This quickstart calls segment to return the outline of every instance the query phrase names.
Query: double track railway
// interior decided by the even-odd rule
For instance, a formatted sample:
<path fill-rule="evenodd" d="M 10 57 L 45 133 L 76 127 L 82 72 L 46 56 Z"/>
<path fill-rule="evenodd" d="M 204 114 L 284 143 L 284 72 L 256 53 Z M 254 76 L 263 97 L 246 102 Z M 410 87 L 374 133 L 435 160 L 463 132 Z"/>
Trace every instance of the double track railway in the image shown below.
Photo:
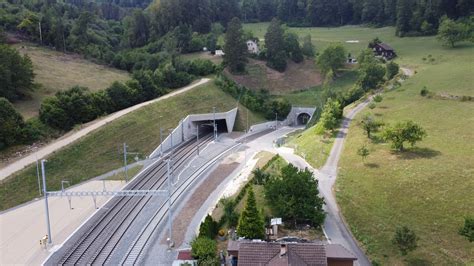
<path fill-rule="evenodd" d="M 120 197 L 116 196 L 109 201 L 85 226 L 86 227 L 78 241 L 66 248 L 55 264 L 77 264 L 81 265 L 90 264 L 105 264 L 113 253 L 117 246 L 123 238 L 127 231 L 153 197 L 160 197 L 158 196 L 146 196 Z M 173 170 L 179 172 L 196 152 L 196 141 L 192 140 L 185 143 L 164 157 L 160 159 L 134 179 L 126 188 L 129 190 L 152 190 L 167 189 L 166 183 L 167 177 L 167 166 L 166 159 L 171 159 Z M 199 140 L 198 146 L 204 146 L 212 140 L 212 134 L 208 134 Z"/>

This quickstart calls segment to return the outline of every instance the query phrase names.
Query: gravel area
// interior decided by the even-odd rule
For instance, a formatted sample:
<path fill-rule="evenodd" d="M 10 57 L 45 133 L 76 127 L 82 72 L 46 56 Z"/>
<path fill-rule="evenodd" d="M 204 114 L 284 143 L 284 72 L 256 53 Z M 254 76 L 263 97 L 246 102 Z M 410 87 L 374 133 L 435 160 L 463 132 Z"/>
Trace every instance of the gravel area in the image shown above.
<path fill-rule="evenodd" d="M 194 216 L 199 209 L 208 198 L 211 193 L 218 187 L 220 183 L 236 169 L 239 165 L 239 163 L 233 162 L 226 164 L 221 164 L 208 175 L 208 176 L 193 193 L 177 216 L 174 217 L 173 224 L 173 238 L 176 247 L 181 246 L 187 229 L 189 225 L 189 222 Z M 162 237 L 161 244 L 166 244 L 166 237 Z"/>

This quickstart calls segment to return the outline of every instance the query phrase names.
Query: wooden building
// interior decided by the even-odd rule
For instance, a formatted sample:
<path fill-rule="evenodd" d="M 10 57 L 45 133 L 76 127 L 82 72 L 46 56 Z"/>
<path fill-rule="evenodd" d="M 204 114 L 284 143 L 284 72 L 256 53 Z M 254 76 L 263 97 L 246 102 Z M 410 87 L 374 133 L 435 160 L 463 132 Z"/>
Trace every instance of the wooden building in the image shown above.
<path fill-rule="evenodd" d="M 397 56 L 393 48 L 389 45 L 385 43 L 378 43 L 373 46 L 373 50 L 375 54 L 375 55 L 380 56 L 387 60 L 390 60 Z"/>

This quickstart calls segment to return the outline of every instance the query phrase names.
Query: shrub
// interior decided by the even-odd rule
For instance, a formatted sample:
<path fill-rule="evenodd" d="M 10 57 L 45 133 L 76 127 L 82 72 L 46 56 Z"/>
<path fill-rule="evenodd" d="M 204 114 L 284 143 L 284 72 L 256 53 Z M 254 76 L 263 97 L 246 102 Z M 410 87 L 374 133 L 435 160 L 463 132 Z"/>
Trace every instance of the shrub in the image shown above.
<path fill-rule="evenodd" d="M 206 237 L 212 239 L 216 236 L 218 229 L 218 227 L 217 222 L 214 221 L 212 217 L 208 214 L 203 222 L 201 223 L 199 231 L 199 237 Z"/>
<path fill-rule="evenodd" d="M 470 241 L 468 242 L 474 242 L 474 218 L 472 217 L 466 217 L 465 220 L 464 225 L 463 227 L 459 229 L 459 234 L 465 237 Z"/>
<path fill-rule="evenodd" d="M 382 101 L 383 99 L 383 97 L 381 95 L 377 94 L 378 95 L 374 96 L 373 100 L 378 103 Z"/>
<path fill-rule="evenodd" d="M 429 90 L 425 87 L 423 87 L 420 92 L 420 95 L 424 97 L 429 95 L 430 94 Z"/>
<path fill-rule="evenodd" d="M 405 226 L 401 227 L 398 227 L 392 240 L 392 243 L 397 246 L 400 251 L 402 255 L 406 255 L 410 251 L 414 251 L 417 247 L 417 239 L 418 239 L 414 231 Z"/>
<path fill-rule="evenodd" d="M 204 262 L 209 261 L 213 261 L 218 258 L 217 257 L 216 253 L 217 249 L 217 246 L 216 241 L 213 240 L 205 237 L 199 237 L 194 239 L 191 243 L 191 248 L 192 248 L 191 252 L 192 256 L 196 259 L 198 259 L 198 264 L 201 265 L 207 265 L 209 264 L 204 264 Z"/>
<path fill-rule="evenodd" d="M 196 59 L 191 62 L 189 69 L 189 73 L 193 75 L 201 76 L 205 76 L 216 72 L 216 67 L 210 60 Z"/>
<path fill-rule="evenodd" d="M 399 65 L 394 62 L 390 61 L 386 66 L 386 71 L 387 79 L 390 80 L 394 77 L 399 73 Z"/>
<path fill-rule="evenodd" d="M 367 106 L 371 109 L 374 109 L 376 106 L 377 105 L 373 102 L 372 102 Z"/>
<path fill-rule="evenodd" d="M 52 97 L 46 98 L 41 105 L 40 110 L 40 118 L 42 122 L 54 128 L 65 130 L 70 130 L 74 125 L 91 121 L 101 114 L 100 107 L 94 105 L 93 98 L 86 87 L 75 86 L 68 90 L 58 92 Z"/>
<path fill-rule="evenodd" d="M 16 111 L 11 103 L 5 98 L 0 98 L 0 150 L 7 147 L 12 145 L 18 142 L 18 141 L 21 136 L 21 131 L 24 125 L 23 117 Z"/>

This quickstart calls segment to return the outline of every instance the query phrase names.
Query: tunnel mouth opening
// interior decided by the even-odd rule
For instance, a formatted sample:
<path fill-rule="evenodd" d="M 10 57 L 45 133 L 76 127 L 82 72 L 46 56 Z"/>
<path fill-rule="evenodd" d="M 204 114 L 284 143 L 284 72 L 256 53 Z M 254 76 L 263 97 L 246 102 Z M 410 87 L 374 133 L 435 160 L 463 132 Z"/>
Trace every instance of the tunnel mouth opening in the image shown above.
<path fill-rule="evenodd" d="M 297 125 L 306 125 L 309 121 L 311 117 L 309 114 L 305 113 L 302 113 L 297 116 Z"/>
<path fill-rule="evenodd" d="M 194 121 L 192 122 L 195 127 L 199 129 L 199 135 L 204 135 L 209 134 L 213 132 L 213 126 L 214 120 L 203 120 L 201 121 Z M 225 119 L 216 119 L 217 132 L 218 134 L 223 133 L 228 133 L 228 131 L 227 124 Z"/>

